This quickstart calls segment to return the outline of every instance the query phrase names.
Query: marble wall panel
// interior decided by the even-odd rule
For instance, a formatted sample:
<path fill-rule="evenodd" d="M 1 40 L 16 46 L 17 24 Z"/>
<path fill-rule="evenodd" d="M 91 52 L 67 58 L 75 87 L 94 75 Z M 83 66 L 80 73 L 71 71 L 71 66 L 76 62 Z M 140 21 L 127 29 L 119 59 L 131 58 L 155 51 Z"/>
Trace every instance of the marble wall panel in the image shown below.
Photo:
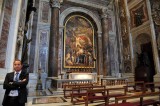
<path fill-rule="evenodd" d="M 110 40 L 110 45 L 109 43 L 110 49 L 110 61 L 111 65 L 110 63 L 111 67 L 110 65 L 112 73 L 116 72 L 115 67 L 115 57 L 116 59 L 115 55 L 115 51 L 114 47 L 115 49 L 115 44 L 113 43 L 116 43 L 112 40 Z"/>
<path fill-rule="evenodd" d="M 66 3 L 64 3 L 61 5 L 60 12 L 61 13 L 66 9 L 73 6 L 73 5 Z"/>
<path fill-rule="evenodd" d="M 110 18 L 108 18 L 108 26 L 109 24 L 108 28 L 109 26 L 109 31 L 113 32 L 111 31 L 113 31 L 112 26 L 112 19 Z"/>
<path fill-rule="evenodd" d="M 48 61 L 48 44 L 49 40 L 48 42 L 49 38 L 48 40 L 49 36 L 49 30 L 40 30 L 39 33 L 39 60 L 40 68 L 41 68 L 43 72 L 47 72 L 47 66 L 48 64 L 47 65 Z"/>
<path fill-rule="evenodd" d="M 57 73 L 61 73 L 62 71 L 62 63 L 63 57 L 62 59 L 63 55 L 63 28 L 60 28 L 59 35 L 59 43 L 58 50 L 59 48 L 58 53 L 58 64 L 59 62 L 58 66 L 58 70 L 61 70 Z"/>
<path fill-rule="evenodd" d="M 48 23 L 50 18 L 49 19 L 50 14 L 49 16 L 50 12 L 50 6 L 48 2 L 43 1 L 42 3 L 41 1 L 41 5 L 40 18 L 40 22 L 47 23 Z"/>
<path fill-rule="evenodd" d="M 5 66 L 6 53 L 7 45 L 8 38 L 9 32 L 10 23 L 12 12 L 13 0 L 9 1 L 11 0 L 6 0 L 6 2 L 4 10 L 4 18 L 2 26 L 1 38 L 0 39 L 0 49 L 1 47 L 0 52 L 0 68 L 4 68 Z"/>

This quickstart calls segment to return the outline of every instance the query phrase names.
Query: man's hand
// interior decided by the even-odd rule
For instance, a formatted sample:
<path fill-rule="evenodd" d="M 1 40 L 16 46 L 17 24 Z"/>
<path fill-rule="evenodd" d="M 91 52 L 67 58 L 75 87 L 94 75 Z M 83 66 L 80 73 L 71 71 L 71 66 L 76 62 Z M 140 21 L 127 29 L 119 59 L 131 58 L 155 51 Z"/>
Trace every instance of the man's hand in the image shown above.
<path fill-rule="evenodd" d="M 27 80 L 25 79 L 22 80 L 23 82 Z"/>
<path fill-rule="evenodd" d="M 27 80 L 25 79 L 21 80 L 18 81 L 23 82 Z"/>
<path fill-rule="evenodd" d="M 13 82 L 9 82 L 9 84 L 13 84 Z"/>

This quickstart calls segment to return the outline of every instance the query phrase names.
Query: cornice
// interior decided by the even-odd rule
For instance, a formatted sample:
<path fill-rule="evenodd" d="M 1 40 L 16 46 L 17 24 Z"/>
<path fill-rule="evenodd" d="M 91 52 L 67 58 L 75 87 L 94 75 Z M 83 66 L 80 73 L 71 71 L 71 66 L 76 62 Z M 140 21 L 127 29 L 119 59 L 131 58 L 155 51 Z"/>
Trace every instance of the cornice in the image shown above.
<path fill-rule="evenodd" d="M 64 0 L 62 1 L 74 4 L 81 5 L 88 7 L 93 8 L 97 10 L 107 9 L 107 6 L 102 5 L 94 2 L 92 2 L 85 0 Z"/>

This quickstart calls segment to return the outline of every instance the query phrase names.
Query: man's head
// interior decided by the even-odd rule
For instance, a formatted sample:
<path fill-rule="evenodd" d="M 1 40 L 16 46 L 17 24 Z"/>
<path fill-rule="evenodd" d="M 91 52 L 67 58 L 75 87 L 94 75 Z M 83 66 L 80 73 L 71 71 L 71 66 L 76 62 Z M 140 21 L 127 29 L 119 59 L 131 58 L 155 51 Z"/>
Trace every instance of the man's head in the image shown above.
<path fill-rule="evenodd" d="M 16 59 L 13 64 L 14 69 L 17 73 L 18 72 L 22 69 L 22 64 L 20 60 Z"/>

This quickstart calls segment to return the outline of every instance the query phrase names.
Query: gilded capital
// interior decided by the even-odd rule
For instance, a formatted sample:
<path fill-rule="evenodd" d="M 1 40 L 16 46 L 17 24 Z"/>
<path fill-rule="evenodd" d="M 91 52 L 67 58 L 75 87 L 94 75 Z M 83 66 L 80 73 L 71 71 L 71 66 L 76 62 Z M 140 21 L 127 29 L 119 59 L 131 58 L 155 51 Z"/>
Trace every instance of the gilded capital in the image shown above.
<path fill-rule="evenodd" d="M 58 0 L 50 0 L 50 4 L 51 8 L 55 7 L 60 8 L 60 1 Z"/>
<path fill-rule="evenodd" d="M 102 20 L 104 18 L 108 18 L 108 9 L 107 8 L 103 8 L 102 11 L 102 15 L 101 13 Z"/>

